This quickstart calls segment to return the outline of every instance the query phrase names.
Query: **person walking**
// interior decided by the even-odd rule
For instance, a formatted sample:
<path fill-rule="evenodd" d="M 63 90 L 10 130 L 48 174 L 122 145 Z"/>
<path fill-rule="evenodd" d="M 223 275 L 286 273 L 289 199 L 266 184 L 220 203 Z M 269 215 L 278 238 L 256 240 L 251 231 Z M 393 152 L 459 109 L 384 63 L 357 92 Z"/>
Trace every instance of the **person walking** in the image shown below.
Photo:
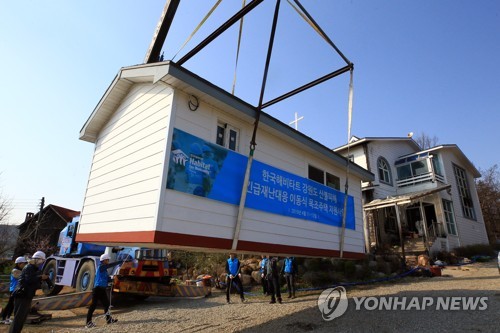
<path fill-rule="evenodd" d="M 235 253 L 230 253 L 230 257 L 226 260 L 226 271 L 227 275 L 226 282 L 227 287 L 226 288 L 226 298 L 228 305 L 230 302 L 230 294 L 232 285 L 234 284 L 238 291 L 240 296 L 241 302 L 245 302 L 243 291 L 243 287 L 240 279 L 241 275 L 240 270 L 240 261 L 236 258 Z"/>
<path fill-rule="evenodd" d="M 95 278 L 94 285 L 92 292 L 92 301 L 87 313 L 86 322 L 85 328 L 91 328 L 97 325 L 92 321 L 92 317 L 95 310 L 99 301 L 103 306 L 107 324 L 111 324 L 117 322 L 118 320 L 112 317 L 109 312 L 110 302 L 106 291 L 110 280 L 108 272 L 108 269 L 118 265 L 122 265 L 123 261 L 118 261 L 110 263 L 110 258 L 109 254 L 105 253 L 100 256 L 100 261 Z"/>
<path fill-rule="evenodd" d="M 10 294 L 8 302 L 2 312 L 2 318 L 1 323 L 8 325 L 12 323 L 10 316 L 12 315 L 14 308 L 14 298 L 13 294 L 16 288 L 23 269 L 27 263 L 27 259 L 23 256 L 21 256 L 15 259 L 15 267 L 12 269 L 10 279 L 10 289 L 9 287 Z"/>
<path fill-rule="evenodd" d="M 267 263 L 268 259 L 268 256 L 261 255 L 260 269 L 261 279 L 261 284 L 263 289 L 263 293 L 266 297 L 269 294 L 268 289 L 267 273 L 266 268 Z"/>
<path fill-rule="evenodd" d="M 277 300 L 281 305 L 282 301 L 280 289 L 279 275 L 278 262 L 278 257 L 273 257 L 268 259 L 266 266 L 266 271 L 268 283 L 268 291 L 271 295 L 271 299 L 270 304 L 276 303 Z"/>
<path fill-rule="evenodd" d="M 36 251 L 28 262 L 28 263 L 22 270 L 16 288 L 13 293 L 14 299 L 14 319 L 11 324 L 9 329 L 9 333 L 18 333 L 22 331 L 25 322 L 31 308 L 31 303 L 37 289 L 40 289 L 42 280 L 46 280 L 49 284 L 49 276 L 42 274 L 39 268 L 44 262 L 46 258 L 45 252 L 40 251 Z"/>
<path fill-rule="evenodd" d="M 284 259 L 284 264 L 282 268 L 282 273 L 284 273 L 285 278 L 287 285 L 288 294 L 288 298 L 290 298 L 294 299 L 295 297 L 295 281 L 296 275 L 298 271 L 297 265 L 294 257 L 288 257 Z"/>

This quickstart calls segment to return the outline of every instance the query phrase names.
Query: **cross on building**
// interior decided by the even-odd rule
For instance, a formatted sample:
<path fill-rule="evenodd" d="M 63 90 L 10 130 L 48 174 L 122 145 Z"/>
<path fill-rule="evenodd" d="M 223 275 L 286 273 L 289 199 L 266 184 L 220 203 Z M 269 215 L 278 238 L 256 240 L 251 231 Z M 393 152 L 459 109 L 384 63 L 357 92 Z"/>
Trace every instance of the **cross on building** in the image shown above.
<path fill-rule="evenodd" d="M 299 113 L 295 112 L 295 120 L 290 122 L 289 121 L 289 125 L 290 125 L 294 124 L 295 130 L 298 130 L 298 121 L 302 120 L 304 118 L 303 116 L 299 117 L 298 118 L 298 114 Z"/>

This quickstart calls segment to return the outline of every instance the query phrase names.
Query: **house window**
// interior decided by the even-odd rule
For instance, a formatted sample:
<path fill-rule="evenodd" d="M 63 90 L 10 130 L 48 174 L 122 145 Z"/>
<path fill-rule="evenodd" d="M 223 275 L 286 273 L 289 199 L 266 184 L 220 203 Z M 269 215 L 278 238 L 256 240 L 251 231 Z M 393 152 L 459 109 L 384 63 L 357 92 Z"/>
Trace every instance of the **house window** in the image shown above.
<path fill-rule="evenodd" d="M 380 182 L 388 184 L 392 186 L 392 178 L 390 166 L 386 159 L 382 157 L 379 157 L 377 163 L 378 173 Z"/>
<path fill-rule="evenodd" d="M 334 175 L 317 168 L 313 166 L 309 165 L 308 170 L 308 178 L 319 183 L 327 186 L 334 189 L 339 190 L 340 190 L 340 178 Z"/>
<path fill-rule="evenodd" d="M 448 234 L 455 235 L 456 237 L 457 233 L 456 226 L 454 218 L 453 209 L 453 205 L 452 201 L 446 200 L 444 199 L 442 200 L 444 213 L 447 227 Z"/>
<path fill-rule="evenodd" d="M 440 158 L 438 154 L 433 154 L 432 157 L 432 163 L 435 174 L 442 176 L 444 176 L 441 167 Z"/>
<path fill-rule="evenodd" d="M 457 188 L 459 193 L 462 210 L 464 217 L 472 219 L 476 219 L 474 208 L 469 186 L 467 181 L 466 174 L 465 170 L 461 168 L 456 165 L 453 165 L 454 172 L 457 184 Z"/>
<path fill-rule="evenodd" d="M 231 126 L 226 123 L 218 123 L 217 128 L 217 134 L 216 143 L 219 145 L 234 151 L 238 151 L 239 130 Z"/>

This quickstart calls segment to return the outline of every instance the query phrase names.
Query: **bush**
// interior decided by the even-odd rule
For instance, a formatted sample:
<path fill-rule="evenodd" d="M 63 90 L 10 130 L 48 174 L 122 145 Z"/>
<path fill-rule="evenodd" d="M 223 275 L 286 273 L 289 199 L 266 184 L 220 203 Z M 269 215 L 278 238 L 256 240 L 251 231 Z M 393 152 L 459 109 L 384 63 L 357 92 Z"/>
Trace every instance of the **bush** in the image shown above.
<path fill-rule="evenodd" d="M 470 245 L 462 247 L 455 248 L 454 252 L 458 257 L 462 257 L 471 258 L 475 256 L 486 256 L 495 257 L 496 255 L 494 249 L 488 244 L 472 244 L 474 245 Z"/>

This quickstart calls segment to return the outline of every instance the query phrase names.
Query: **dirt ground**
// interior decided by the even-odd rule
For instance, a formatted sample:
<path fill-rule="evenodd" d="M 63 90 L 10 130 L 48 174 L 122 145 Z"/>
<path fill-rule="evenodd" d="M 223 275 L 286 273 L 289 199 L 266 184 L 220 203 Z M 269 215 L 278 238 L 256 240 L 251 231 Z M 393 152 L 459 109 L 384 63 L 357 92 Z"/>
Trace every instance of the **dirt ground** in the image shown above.
<path fill-rule="evenodd" d="M 447 268 L 442 271 L 443 276 L 430 278 L 422 277 L 408 277 L 394 281 L 347 288 L 348 304 L 347 311 L 341 316 L 330 321 L 324 321 L 318 307 L 318 297 L 322 290 L 297 292 L 297 298 L 291 300 L 284 298 L 283 304 L 269 304 L 269 299 L 256 292 L 247 295 L 247 302 L 241 304 L 237 296 L 233 296 L 234 302 L 226 305 L 225 295 L 216 290 L 209 298 L 166 298 L 152 297 L 143 301 L 135 301 L 128 299 L 114 299 L 112 313 L 120 321 L 111 325 L 106 325 L 104 318 L 99 316 L 96 320 L 97 328 L 85 329 L 84 325 L 87 308 L 59 311 L 51 311 L 53 318 L 38 325 L 25 325 L 23 332 L 160 332 L 288 332 L 412 332 L 418 331 L 437 332 L 498 332 L 498 317 L 500 313 L 500 276 L 495 262 L 466 265 L 461 268 Z M 390 296 L 410 297 L 482 297 L 487 300 L 487 310 L 442 310 L 431 308 L 416 310 L 370 310 L 365 308 L 357 309 L 354 298 Z M 8 332 L 8 326 L 0 326 L 0 332 Z M 102 309 L 97 308 L 95 315 L 102 315 Z"/>

